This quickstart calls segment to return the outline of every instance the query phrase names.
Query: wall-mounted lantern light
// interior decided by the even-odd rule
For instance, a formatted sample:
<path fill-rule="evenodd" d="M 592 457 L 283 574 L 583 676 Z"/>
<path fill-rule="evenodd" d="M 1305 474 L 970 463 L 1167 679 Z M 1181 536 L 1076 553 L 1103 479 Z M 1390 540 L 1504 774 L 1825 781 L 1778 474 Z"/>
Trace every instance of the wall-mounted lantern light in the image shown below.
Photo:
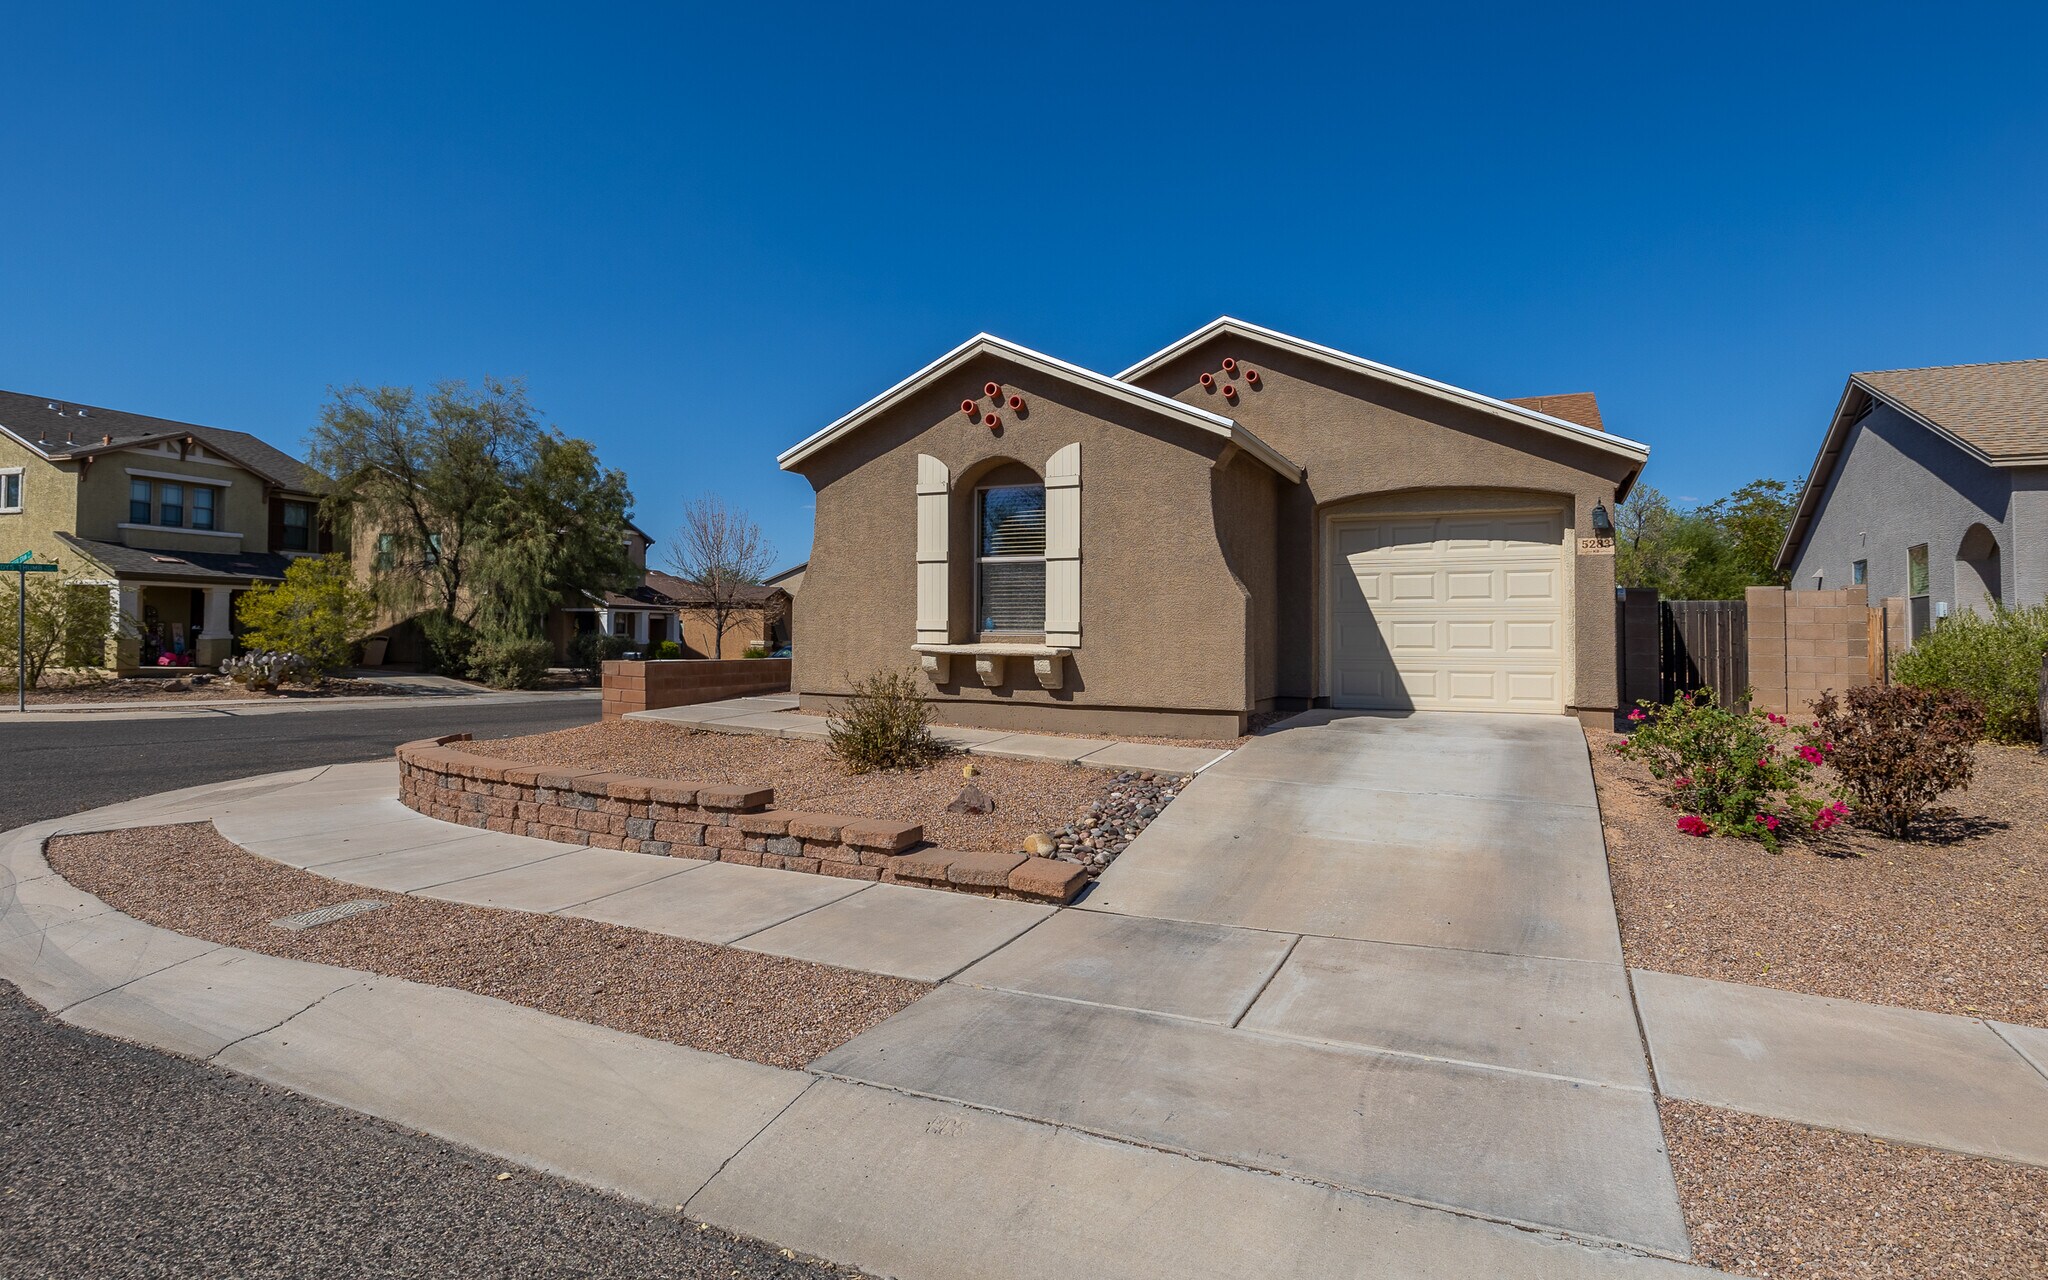
<path fill-rule="evenodd" d="M 1614 526 L 1604 503 L 1596 502 L 1591 514 L 1591 527 L 1596 536 L 1602 538 L 1612 537 L 1614 533 Z"/>

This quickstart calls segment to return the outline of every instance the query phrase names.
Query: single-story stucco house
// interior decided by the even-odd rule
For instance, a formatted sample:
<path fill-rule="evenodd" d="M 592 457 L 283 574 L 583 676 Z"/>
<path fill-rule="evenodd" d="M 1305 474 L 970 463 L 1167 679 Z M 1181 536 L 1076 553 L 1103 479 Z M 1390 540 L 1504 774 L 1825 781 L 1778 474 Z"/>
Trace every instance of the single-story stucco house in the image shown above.
<path fill-rule="evenodd" d="M 1834 412 L 1777 560 L 1795 588 L 1866 587 L 1869 599 L 1904 598 L 1909 643 L 1952 610 L 2040 604 L 2048 597 L 2048 358 L 1853 374 Z"/>
<path fill-rule="evenodd" d="M 1557 412 L 1464 390 L 1244 322 L 1223 317 L 1111 377 L 982 333 L 780 455 L 816 492 L 816 535 L 800 594 L 793 686 L 805 708 L 829 708 L 867 673 L 918 663 L 941 721 L 983 727 L 1194 736 L 1234 735 L 1254 713 L 1318 706 L 1575 714 L 1605 726 L 1617 704 L 1611 505 L 1626 496 L 1649 454 L 1646 446 L 1602 431 L 1590 395 L 1539 400 Z"/>

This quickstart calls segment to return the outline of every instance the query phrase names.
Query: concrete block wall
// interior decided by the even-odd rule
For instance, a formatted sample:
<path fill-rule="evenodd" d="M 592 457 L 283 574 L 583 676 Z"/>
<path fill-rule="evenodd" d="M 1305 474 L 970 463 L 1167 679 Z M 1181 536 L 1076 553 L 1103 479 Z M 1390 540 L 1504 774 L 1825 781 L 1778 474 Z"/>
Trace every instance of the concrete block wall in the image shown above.
<path fill-rule="evenodd" d="M 1838 693 L 1870 683 L 1869 644 L 1870 611 L 1864 586 L 1834 589 L 1800 590 L 1755 586 L 1746 590 L 1751 709 L 1789 714 L 1805 713 L 1809 702 L 1831 689 Z"/>
<path fill-rule="evenodd" d="M 464 752 L 459 746 L 469 735 L 459 734 L 407 743 L 398 748 L 401 803 L 427 817 L 491 831 L 629 852 L 727 862 L 874 882 L 899 883 L 1031 901 L 1066 903 L 1090 878 L 1080 865 L 1045 858 L 936 850 L 924 844 L 921 823 L 773 809 L 773 788 L 678 781 L 619 773 L 523 764 Z M 993 868 L 998 875 L 974 875 Z"/>
<path fill-rule="evenodd" d="M 791 659 L 774 659 L 607 661 L 602 669 L 602 718 L 610 721 L 633 711 L 699 704 L 752 694 L 787 691 L 790 685 Z"/>

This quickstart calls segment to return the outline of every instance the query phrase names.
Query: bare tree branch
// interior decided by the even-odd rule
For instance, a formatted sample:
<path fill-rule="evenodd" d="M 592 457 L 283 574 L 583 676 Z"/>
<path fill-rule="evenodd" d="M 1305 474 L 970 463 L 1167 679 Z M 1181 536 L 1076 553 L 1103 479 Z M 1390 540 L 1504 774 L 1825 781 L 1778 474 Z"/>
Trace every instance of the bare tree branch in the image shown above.
<path fill-rule="evenodd" d="M 694 499 L 684 507 L 683 523 L 664 555 L 677 576 L 699 587 L 706 595 L 701 607 L 711 615 L 715 633 L 713 657 L 723 657 L 723 638 L 741 613 L 764 608 L 757 588 L 773 566 L 773 551 L 758 526 L 745 512 L 728 507 L 717 495 L 705 494 Z"/>

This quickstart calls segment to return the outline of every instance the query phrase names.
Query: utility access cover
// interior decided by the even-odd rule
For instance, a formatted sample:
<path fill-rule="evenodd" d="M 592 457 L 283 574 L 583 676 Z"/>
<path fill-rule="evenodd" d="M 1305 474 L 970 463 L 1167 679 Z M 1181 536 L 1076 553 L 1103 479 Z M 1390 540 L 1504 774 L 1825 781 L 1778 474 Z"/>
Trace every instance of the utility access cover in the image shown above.
<path fill-rule="evenodd" d="M 302 913 L 270 921 L 273 926 L 293 931 L 299 931 L 318 926 L 328 924 L 389 905 L 384 900 L 360 899 L 330 905 Z"/>

